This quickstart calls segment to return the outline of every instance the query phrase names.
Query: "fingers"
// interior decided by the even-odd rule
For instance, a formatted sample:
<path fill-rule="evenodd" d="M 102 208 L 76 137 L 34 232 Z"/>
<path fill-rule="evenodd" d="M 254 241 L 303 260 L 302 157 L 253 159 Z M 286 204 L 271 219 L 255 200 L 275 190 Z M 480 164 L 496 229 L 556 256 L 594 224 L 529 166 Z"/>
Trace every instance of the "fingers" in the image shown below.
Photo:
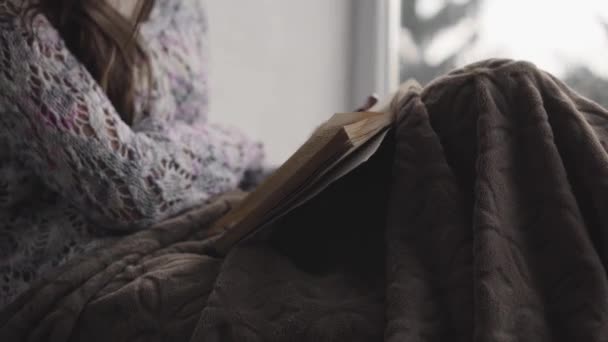
<path fill-rule="evenodd" d="M 369 110 L 372 107 L 379 101 L 378 97 L 374 94 L 367 97 L 366 101 L 363 106 L 362 106 L 355 111 L 360 112 L 361 112 Z"/>

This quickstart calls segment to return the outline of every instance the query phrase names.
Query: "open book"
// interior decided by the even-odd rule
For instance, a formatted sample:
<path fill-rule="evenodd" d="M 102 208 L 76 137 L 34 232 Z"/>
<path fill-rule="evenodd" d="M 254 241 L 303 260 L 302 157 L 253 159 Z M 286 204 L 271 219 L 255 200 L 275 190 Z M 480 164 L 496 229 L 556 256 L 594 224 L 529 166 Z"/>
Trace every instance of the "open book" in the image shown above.
<path fill-rule="evenodd" d="M 221 218 L 211 227 L 212 233 L 223 233 L 213 243 L 214 251 L 219 255 L 225 255 L 234 244 L 281 217 L 308 201 L 328 186 L 368 160 L 378 149 L 393 121 L 394 109 L 402 97 L 411 90 L 419 89 L 418 84 L 412 80 L 405 83 L 397 93 L 378 103 L 365 112 L 340 113 L 336 114 L 318 128 L 306 142 L 276 171 L 261 184 L 234 209 Z"/>

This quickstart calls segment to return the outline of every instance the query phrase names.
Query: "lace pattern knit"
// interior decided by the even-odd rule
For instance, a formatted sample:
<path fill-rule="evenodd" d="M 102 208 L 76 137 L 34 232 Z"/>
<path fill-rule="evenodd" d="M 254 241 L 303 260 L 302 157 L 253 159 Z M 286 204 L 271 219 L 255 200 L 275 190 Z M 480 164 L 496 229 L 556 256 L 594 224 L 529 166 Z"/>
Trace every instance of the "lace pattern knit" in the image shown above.
<path fill-rule="evenodd" d="M 207 86 L 206 19 L 200 0 L 159 0 L 149 19 L 141 28 L 141 35 L 151 61 L 153 84 L 141 84 L 137 90 L 136 108 L 139 119 L 131 128 L 123 122 L 103 91 L 83 66 L 68 50 L 58 33 L 42 15 L 37 17 L 31 30 L 19 21 L 20 0 L 0 0 L 0 308 L 25 290 L 31 281 L 77 255 L 111 240 L 118 233 L 141 229 L 201 203 L 215 195 L 237 187 L 246 172 L 261 169 L 262 147 L 233 129 L 207 122 Z"/>

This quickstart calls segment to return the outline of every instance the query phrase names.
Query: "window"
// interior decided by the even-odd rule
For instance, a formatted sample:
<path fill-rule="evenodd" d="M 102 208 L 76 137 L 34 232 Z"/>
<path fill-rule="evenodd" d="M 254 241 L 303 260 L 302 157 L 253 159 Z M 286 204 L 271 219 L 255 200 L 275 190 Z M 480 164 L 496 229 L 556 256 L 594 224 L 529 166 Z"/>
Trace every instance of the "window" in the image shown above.
<path fill-rule="evenodd" d="M 557 1 L 549 0 L 401 0 L 400 8 L 401 20 L 398 51 L 400 81 L 413 77 L 423 84 L 452 69 L 482 59 L 498 57 L 527 60 L 559 77 L 576 90 L 608 108 L 608 64 L 605 59 L 608 54 L 608 1 L 602 0 Z"/>

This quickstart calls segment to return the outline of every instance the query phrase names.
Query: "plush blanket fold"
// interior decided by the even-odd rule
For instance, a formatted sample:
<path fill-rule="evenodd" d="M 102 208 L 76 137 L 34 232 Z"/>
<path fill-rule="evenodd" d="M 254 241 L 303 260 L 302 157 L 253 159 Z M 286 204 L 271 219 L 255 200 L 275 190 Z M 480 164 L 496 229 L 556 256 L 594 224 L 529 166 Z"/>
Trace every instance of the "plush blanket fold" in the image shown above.
<path fill-rule="evenodd" d="M 271 236 L 251 239 L 234 248 L 223 260 L 206 255 L 211 243 L 204 229 L 234 205 L 235 197 L 223 197 L 212 205 L 128 237 L 111 246 L 68 265 L 38 284 L 0 314 L 0 341 L 530 341 L 606 341 L 608 337 L 608 211 L 604 208 L 608 202 L 608 111 L 568 89 L 562 82 L 528 63 L 505 60 L 487 60 L 454 71 L 432 82 L 418 93 L 410 93 L 402 103 L 397 122 L 377 155 L 312 201 L 274 224 Z"/>

